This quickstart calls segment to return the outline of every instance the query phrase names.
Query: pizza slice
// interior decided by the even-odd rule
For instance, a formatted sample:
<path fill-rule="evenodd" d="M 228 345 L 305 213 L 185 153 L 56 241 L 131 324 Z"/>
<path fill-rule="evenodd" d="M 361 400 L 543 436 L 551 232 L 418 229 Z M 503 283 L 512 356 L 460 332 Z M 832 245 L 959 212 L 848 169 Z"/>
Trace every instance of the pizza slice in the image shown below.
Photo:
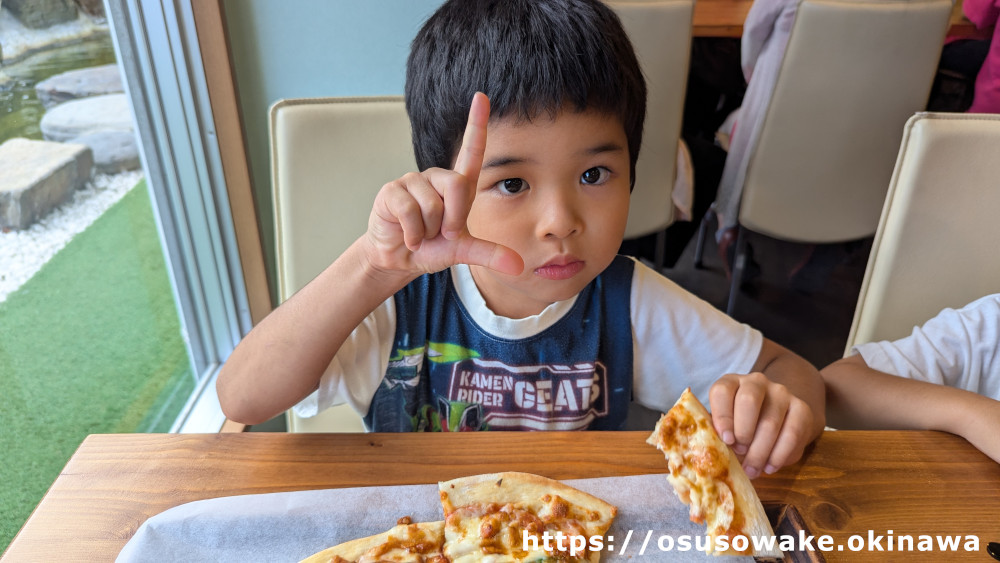
<path fill-rule="evenodd" d="M 780 551 L 755 553 L 752 537 L 772 536 L 773 532 L 759 498 L 737 457 L 716 433 L 709 413 L 696 397 L 687 388 L 672 408 L 660 418 L 647 442 L 663 451 L 668 463 L 669 473 L 667 477 L 679 498 L 690 507 L 690 520 L 705 525 L 710 540 L 706 552 L 718 555 L 748 555 L 781 557 Z M 746 549 L 738 550 L 733 548 L 733 542 L 739 535 L 746 538 Z M 736 544 L 742 547 L 745 541 L 741 540 Z M 722 537 L 727 537 L 723 542 L 717 541 Z M 719 549 L 721 544 L 729 549 Z"/>
<path fill-rule="evenodd" d="M 597 562 L 603 547 L 603 538 L 617 512 L 617 508 L 600 499 L 557 481 L 528 473 L 507 472 L 472 476 L 439 483 L 439 490 L 445 516 L 444 553 L 448 560 L 456 563 L 479 561 L 488 563 L 545 561 L 552 560 L 571 562 Z"/>
<path fill-rule="evenodd" d="M 448 563 L 442 552 L 444 540 L 444 522 L 410 523 L 405 519 L 398 525 L 383 533 L 346 542 L 319 552 L 305 559 L 301 563 L 359 563 L 392 562 Z"/>

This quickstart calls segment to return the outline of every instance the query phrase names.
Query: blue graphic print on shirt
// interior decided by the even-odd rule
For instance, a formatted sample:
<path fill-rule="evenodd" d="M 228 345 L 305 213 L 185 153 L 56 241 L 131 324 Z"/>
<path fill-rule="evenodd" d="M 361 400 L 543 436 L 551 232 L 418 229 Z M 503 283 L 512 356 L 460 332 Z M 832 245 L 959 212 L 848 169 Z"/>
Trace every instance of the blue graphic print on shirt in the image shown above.
<path fill-rule="evenodd" d="M 479 327 L 459 299 L 449 270 L 422 276 L 396 294 L 396 335 L 387 371 L 364 420 L 371 431 L 572 430 L 616 430 L 624 424 L 632 392 L 632 338 L 630 308 L 631 282 L 634 263 L 626 257 L 616 257 L 610 266 L 582 290 L 572 308 L 552 326 L 534 336 L 517 340 L 500 339 Z"/>

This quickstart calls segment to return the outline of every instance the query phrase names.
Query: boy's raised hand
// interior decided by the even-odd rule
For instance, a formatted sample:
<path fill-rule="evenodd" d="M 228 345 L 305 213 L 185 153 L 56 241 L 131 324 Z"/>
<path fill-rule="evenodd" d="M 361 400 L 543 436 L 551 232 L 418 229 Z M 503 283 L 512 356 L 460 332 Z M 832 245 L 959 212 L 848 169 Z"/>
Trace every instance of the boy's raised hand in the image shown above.
<path fill-rule="evenodd" d="M 383 186 L 376 198 L 370 218 L 367 237 L 370 244 L 369 263 L 378 270 L 416 275 L 442 270 L 459 263 L 483 266 L 510 275 L 520 274 L 524 267 L 522 258 L 510 248 L 474 237 L 469 233 L 466 223 L 476 192 L 484 157 L 490 108 L 488 98 L 478 91 L 473 98 L 466 130 L 453 170 L 430 168 L 421 173 L 410 173 Z"/>
<path fill-rule="evenodd" d="M 746 375 L 727 374 L 714 383 L 709 394 L 713 423 L 718 434 L 742 459 L 743 468 L 752 480 L 763 472 L 772 473 L 784 466 L 798 461 L 806 445 L 812 440 L 816 421 L 812 407 L 781 384 L 772 381 L 763 373 L 756 372 Z"/>

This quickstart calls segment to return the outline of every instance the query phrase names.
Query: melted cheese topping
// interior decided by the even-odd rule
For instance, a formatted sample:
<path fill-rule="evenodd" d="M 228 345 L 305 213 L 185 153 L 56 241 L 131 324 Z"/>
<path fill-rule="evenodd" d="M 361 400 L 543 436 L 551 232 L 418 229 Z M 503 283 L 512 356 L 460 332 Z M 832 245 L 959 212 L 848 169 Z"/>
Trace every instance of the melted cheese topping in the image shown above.
<path fill-rule="evenodd" d="M 696 418 L 688 410 L 675 408 L 669 411 L 659 426 L 658 446 L 666 455 L 670 472 L 667 477 L 679 498 L 690 507 L 690 518 L 693 522 L 706 525 L 708 535 L 713 539 L 717 536 L 727 535 L 733 537 L 742 533 L 742 515 L 737 515 L 732 483 L 729 477 L 729 458 L 716 446 L 714 431 L 707 420 Z M 707 549 L 710 554 L 714 551 L 714 540 Z"/>
<path fill-rule="evenodd" d="M 372 548 L 366 552 L 358 559 L 357 563 L 395 562 L 448 563 L 442 552 L 443 537 L 433 534 L 429 534 L 423 529 L 413 524 L 408 524 L 402 536 L 390 535 L 385 542 Z M 344 559 L 338 557 L 335 561 Z"/>
<path fill-rule="evenodd" d="M 545 561 L 554 557 L 560 561 L 573 562 L 589 561 L 590 551 L 577 552 L 575 557 L 570 556 L 569 536 L 588 537 L 587 523 L 598 520 L 600 515 L 571 505 L 558 495 L 544 495 L 535 509 L 518 504 L 473 504 L 455 508 L 446 515 L 444 554 L 454 563 L 481 561 L 485 563 L 535 561 Z M 553 536 L 559 531 L 567 538 L 562 542 L 565 550 L 559 550 L 554 539 L 548 541 L 550 549 L 546 550 L 542 535 L 546 530 Z M 525 546 L 524 533 L 531 537 Z"/>

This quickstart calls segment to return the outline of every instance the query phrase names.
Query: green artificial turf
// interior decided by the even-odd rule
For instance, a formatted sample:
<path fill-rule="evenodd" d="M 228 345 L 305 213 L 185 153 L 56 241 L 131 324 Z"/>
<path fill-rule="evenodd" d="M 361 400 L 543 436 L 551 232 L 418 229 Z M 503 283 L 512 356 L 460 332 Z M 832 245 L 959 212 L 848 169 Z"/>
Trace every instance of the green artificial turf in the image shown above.
<path fill-rule="evenodd" d="M 168 431 L 194 386 L 145 182 L 141 182 L 55 256 L 32 279 L 0 305 L 0 515 L 0 549 L 5 549 L 82 440 L 91 433 Z"/>

